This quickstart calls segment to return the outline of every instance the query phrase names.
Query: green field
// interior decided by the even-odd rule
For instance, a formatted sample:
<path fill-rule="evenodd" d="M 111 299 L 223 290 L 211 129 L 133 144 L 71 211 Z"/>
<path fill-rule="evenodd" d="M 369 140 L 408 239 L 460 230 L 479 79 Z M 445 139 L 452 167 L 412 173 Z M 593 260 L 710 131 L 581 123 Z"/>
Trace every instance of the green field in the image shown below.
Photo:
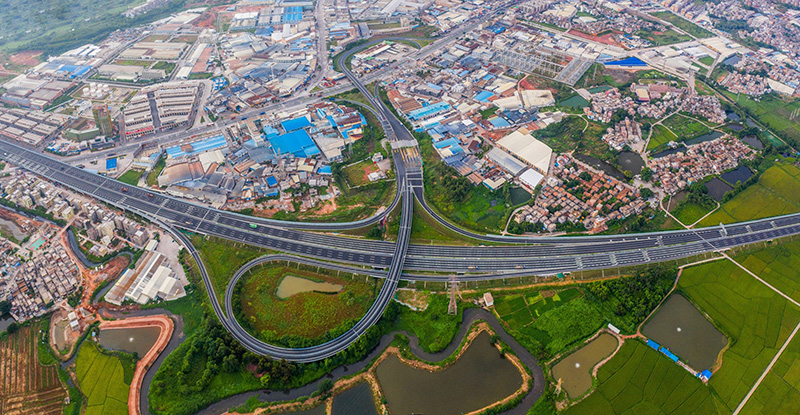
<path fill-rule="evenodd" d="M 653 132 L 648 145 L 647 150 L 652 150 L 661 146 L 665 145 L 671 141 L 678 141 L 677 136 L 661 124 L 653 126 Z"/>
<path fill-rule="evenodd" d="M 773 414 L 795 414 L 800 413 L 800 336 L 795 336 L 771 370 L 740 413 L 744 415 Z"/>
<path fill-rule="evenodd" d="M 133 375 L 133 368 L 129 367 L 126 371 L 119 357 L 108 354 L 102 353 L 93 342 L 87 341 L 80 348 L 76 362 L 76 372 L 79 386 L 84 395 L 88 397 L 86 415 L 122 415 L 127 414 L 127 404 L 130 385 Z"/>
<path fill-rule="evenodd" d="M 692 40 L 690 36 L 679 33 L 671 29 L 661 32 L 645 31 L 641 30 L 636 32 L 636 35 L 648 40 L 655 46 L 662 46 L 685 42 Z"/>
<path fill-rule="evenodd" d="M 660 354 L 637 341 L 628 341 L 616 356 L 599 370 L 596 391 L 566 412 L 570 415 L 588 413 L 614 413 L 618 414 L 663 413 L 729 414 L 741 401 L 788 337 L 789 333 L 800 320 L 800 310 L 729 261 L 717 261 L 684 269 L 677 288 L 681 292 L 707 314 L 712 322 L 731 339 L 729 348 L 723 352 L 721 364 L 715 371 L 707 387 L 683 369 Z M 746 255 L 764 259 L 773 258 L 772 263 L 777 262 L 783 254 L 771 247 L 767 252 L 757 251 Z M 798 279 L 795 267 L 788 278 Z M 794 245 L 788 252 L 799 250 Z M 746 262 L 753 262 L 744 257 Z"/>
<path fill-rule="evenodd" d="M 770 245 L 768 248 L 745 252 L 735 257 L 738 262 L 785 294 L 800 302 L 800 281 L 797 277 L 800 269 L 800 241 L 789 241 Z"/>
<path fill-rule="evenodd" d="M 776 93 L 772 93 L 761 96 L 758 102 L 742 94 L 733 94 L 726 90 L 723 94 L 733 101 L 738 106 L 744 110 L 746 114 L 754 118 L 776 133 L 782 138 L 790 139 L 796 146 L 800 141 L 800 118 L 792 115 L 800 111 L 800 100 L 781 97 Z"/>
<path fill-rule="evenodd" d="M 276 252 L 261 248 L 215 237 L 196 235 L 191 235 L 191 242 L 198 252 L 207 270 L 219 302 L 224 303 L 224 293 L 228 283 L 238 269 L 247 262 L 257 257 Z"/>
<path fill-rule="evenodd" d="M 112 31 L 137 26 L 157 19 L 184 8 L 186 0 L 177 0 L 133 18 L 127 18 L 120 15 L 133 6 L 144 3 L 140 0 L 105 0 L 100 8 L 95 2 L 87 0 L 36 0 L 30 1 L 10 0 L 2 3 L 0 10 L 0 21 L 4 21 L 0 28 L 0 50 L 6 51 L 27 50 L 41 50 L 46 55 L 58 54 L 75 47 L 88 43 L 99 43 Z"/>
<path fill-rule="evenodd" d="M 711 131 L 705 124 L 690 118 L 678 114 L 674 114 L 662 122 L 667 127 L 678 137 L 678 141 L 685 141 L 705 134 Z"/>
<path fill-rule="evenodd" d="M 731 339 L 731 346 L 723 353 L 721 366 L 714 374 L 709 384 L 729 412 L 738 405 L 777 352 L 800 319 L 800 311 L 786 300 L 729 261 L 718 261 L 684 269 L 678 288 L 703 311 L 707 314 L 717 327 Z M 796 270 L 792 275 L 797 276 Z"/>
<path fill-rule="evenodd" d="M 371 160 L 366 160 L 353 164 L 343 168 L 342 171 L 345 177 L 347 184 L 352 187 L 356 187 L 371 183 L 370 182 L 366 175 L 365 171 L 379 171 Z"/>
<path fill-rule="evenodd" d="M 703 64 L 706 66 L 710 67 L 714 62 L 716 60 L 712 57 L 710 56 L 706 56 L 699 59 L 698 60 Z"/>
<path fill-rule="evenodd" d="M 699 226 L 712 226 L 721 223 L 730 223 L 800 212 L 800 168 L 794 165 L 785 163 L 778 163 L 763 172 L 759 178 L 758 182 L 748 187 L 727 202 L 723 203 L 721 208 L 700 222 Z"/>
<path fill-rule="evenodd" d="M 589 102 L 578 94 L 574 94 L 566 99 L 561 101 L 557 103 L 558 106 L 563 107 L 567 107 L 573 109 L 581 109 L 589 106 Z"/>
<path fill-rule="evenodd" d="M 127 171 L 117 178 L 117 180 L 130 185 L 135 186 L 138 184 L 140 178 L 144 172 L 140 170 L 131 169 Z"/>
<path fill-rule="evenodd" d="M 443 350 L 450 344 L 457 333 L 461 325 L 464 303 L 460 304 L 457 315 L 448 315 L 449 298 L 444 295 L 433 295 L 427 308 L 420 312 L 414 311 L 407 307 L 403 306 L 398 316 L 395 329 L 411 333 L 418 337 L 420 347 L 424 350 L 430 352 L 437 352 Z"/>
<path fill-rule="evenodd" d="M 567 415 L 598 414 L 638 415 L 649 414 L 717 414 L 717 408 L 710 389 L 704 386 L 701 381 L 659 353 L 637 340 L 627 340 L 616 355 L 598 371 L 595 391 L 582 401 L 564 412 Z"/>
<path fill-rule="evenodd" d="M 691 225 L 709 212 L 709 210 L 695 203 L 685 202 L 676 207 L 671 213 L 685 225 Z"/>
<path fill-rule="evenodd" d="M 315 269 L 295 264 L 279 264 L 266 264 L 255 268 L 237 284 L 238 306 L 237 319 L 255 336 L 268 343 L 275 343 L 290 347 L 301 347 L 320 343 L 331 339 L 348 328 L 364 314 L 372 303 L 381 285 L 373 278 L 366 279 L 361 275 L 342 274 L 335 272 Z M 297 294 L 284 299 L 278 298 L 276 292 L 283 278 L 289 275 L 320 282 L 326 282 L 340 285 L 344 288 L 337 293 L 306 292 Z"/>
<path fill-rule="evenodd" d="M 683 18 L 668 11 L 662 12 L 655 12 L 651 14 L 658 18 L 671 23 L 693 36 L 697 38 L 708 38 L 714 36 L 712 33 Z"/>

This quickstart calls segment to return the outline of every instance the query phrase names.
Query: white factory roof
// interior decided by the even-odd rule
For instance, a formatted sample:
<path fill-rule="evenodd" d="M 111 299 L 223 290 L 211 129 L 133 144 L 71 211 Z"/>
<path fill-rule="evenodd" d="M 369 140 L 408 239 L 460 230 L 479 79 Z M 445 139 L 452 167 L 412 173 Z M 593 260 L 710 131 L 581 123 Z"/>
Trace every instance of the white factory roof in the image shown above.
<path fill-rule="evenodd" d="M 528 169 L 519 176 L 519 180 L 526 186 L 532 189 L 536 187 L 540 183 L 544 177 L 541 173 L 533 169 Z"/>
<path fill-rule="evenodd" d="M 525 128 L 521 128 L 499 140 L 497 144 L 529 165 L 544 173 L 548 171 L 552 154 L 552 150 L 545 144 L 536 139 Z"/>

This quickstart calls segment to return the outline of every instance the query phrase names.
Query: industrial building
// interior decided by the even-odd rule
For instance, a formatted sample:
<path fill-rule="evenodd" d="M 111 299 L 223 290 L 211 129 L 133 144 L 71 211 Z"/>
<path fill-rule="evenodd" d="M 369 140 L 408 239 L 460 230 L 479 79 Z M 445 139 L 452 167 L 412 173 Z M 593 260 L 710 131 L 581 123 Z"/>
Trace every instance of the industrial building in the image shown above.
<path fill-rule="evenodd" d="M 33 145 L 37 145 L 43 140 L 55 137 L 67 122 L 70 118 L 63 115 L 32 110 L 0 108 L 0 136 L 24 142 Z"/>
<path fill-rule="evenodd" d="M 180 127 L 190 126 L 194 119 L 197 109 L 198 94 L 200 93 L 200 84 L 193 82 L 180 82 L 169 84 L 163 84 L 153 87 L 145 88 L 128 103 L 123 112 L 125 136 L 129 138 L 135 138 L 154 133 Z"/>
<path fill-rule="evenodd" d="M 171 300 L 179 298 L 185 295 L 185 290 L 173 270 L 169 268 L 166 256 L 156 251 L 157 241 L 151 240 L 148 244 L 143 255 L 134 269 L 127 269 L 104 298 L 107 302 L 120 306 L 124 301 L 130 301 L 142 304 L 158 299 Z"/>
<path fill-rule="evenodd" d="M 552 150 L 545 144 L 533 137 L 527 129 L 523 127 L 502 138 L 496 142 L 496 145 L 521 160 L 527 165 L 545 175 L 547 174 L 552 156 Z"/>

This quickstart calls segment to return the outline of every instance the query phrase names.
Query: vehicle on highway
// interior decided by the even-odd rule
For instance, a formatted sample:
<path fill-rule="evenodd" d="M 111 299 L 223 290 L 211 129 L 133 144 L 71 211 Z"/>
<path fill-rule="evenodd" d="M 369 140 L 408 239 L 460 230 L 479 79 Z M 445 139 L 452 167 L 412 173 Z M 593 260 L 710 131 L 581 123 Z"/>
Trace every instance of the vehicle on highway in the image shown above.
<path fill-rule="evenodd" d="M 125 187 L 121 187 L 121 191 L 123 192 L 127 192 L 129 190 Z"/>
<path fill-rule="evenodd" d="M 254 229 L 257 229 L 258 227 L 258 225 L 256 224 L 250 223 L 249 226 Z"/>
<path fill-rule="evenodd" d="M 154 194 L 150 193 L 148 193 L 148 197 L 152 198 L 155 197 Z"/>
<path fill-rule="evenodd" d="M 265 115 L 266 113 L 267 112 L 263 111 L 258 114 L 260 115 Z"/>
<path fill-rule="evenodd" d="M 479 268 L 476 266 L 469 266 L 468 269 L 471 270 L 476 270 Z"/>
<path fill-rule="evenodd" d="M 242 117 L 241 120 L 243 121 L 247 120 L 247 117 Z"/>

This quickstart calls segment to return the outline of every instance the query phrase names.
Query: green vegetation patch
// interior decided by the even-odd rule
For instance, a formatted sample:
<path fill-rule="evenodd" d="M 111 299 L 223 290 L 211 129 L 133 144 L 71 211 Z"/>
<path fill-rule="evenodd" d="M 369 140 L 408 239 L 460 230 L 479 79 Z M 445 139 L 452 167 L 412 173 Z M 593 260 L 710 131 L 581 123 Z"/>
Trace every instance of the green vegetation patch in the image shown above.
<path fill-rule="evenodd" d="M 653 126 L 653 131 L 652 135 L 648 144 L 647 150 L 651 150 L 665 145 L 672 141 L 679 141 L 676 135 L 668 129 L 662 125 L 658 124 Z"/>
<path fill-rule="evenodd" d="M 751 397 L 740 413 L 744 415 L 773 414 L 793 414 L 800 413 L 800 337 L 796 336 L 789 344 L 781 356 Z"/>
<path fill-rule="evenodd" d="M 246 329 L 265 342 L 279 344 L 290 347 L 304 347 L 325 342 L 344 332 L 364 315 L 374 300 L 381 285 L 373 278 L 366 279 L 360 275 L 345 274 L 303 266 L 297 264 L 271 263 L 255 267 L 237 283 L 234 301 L 237 318 Z M 284 299 L 277 298 L 276 292 L 282 280 L 285 276 L 293 276 L 319 282 L 326 282 L 344 286 L 339 293 L 304 292 L 296 294 Z"/>
<path fill-rule="evenodd" d="M 706 125 L 698 121 L 679 114 L 674 114 L 663 121 L 663 124 L 677 136 L 677 141 L 685 141 L 705 134 L 711 131 Z"/>
<path fill-rule="evenodd" d="M 655 46 L 662 46 L 685 42 L 692 40 L 690 36 L 678 33 L 678 32 L 672 29 L 668 29 L 664 31 L 646 31 L 642 30 L 635 32 L 636 35 L 648 40 Z"/>
<path fill-rule="evenodd" d="M 694 223 L 710 212 L 710 209 L 708 209 L 695 203 L 688 202 L 680 204 L 674 211 L 670 212 L 685 225 L 690 225 Z"/>
<path fill-rule="evenodd" d="M 701 221 L 699 226 L 710 226 L 722 223 L 730 223 L 800 212 L 800 168 L 794 165 L 780 162 L 775 164 L 763 172 L 756 183 L 748 187 L 726 202 L 722 204 L 721 208 Z"/>
<path fill-rule="evenodd" d="M 148 174 L 146 178 L 146 182 L 148 186 L 158 186 L 158 177 L 166 166 L 166 156 L 162 154 L 159 158 L 154 167 Z"/>
<path fill-rule="evenodd" d="M 738 405 L 788 337 L 789 333 L 800 320 L 800 311 L 785 299 L 729 261 L 718 261 L 684 269 L 678 287 L 702 311 L 706 312 L 715 325 L 731 339 L 730 347 L 722 354 L 722 365 L 714 374 L 709 383 L 715 394 L 728 407 L 724 410 L 729 413 Z"/>
<path fill-rule="evenodd" d="M 84 395 L 88 397 L 86 414 L 106 414 L 113 415 L 127 413 L 127 404 L 131 379 L 133 371 L 129 369 L 130 377 L 126 379 L 124 367 L 119 357 L 102 352 L 96 344 L 90 341 L 83 344 L 79 350 L 76 362 L 76 372 L 79 386 Z"/>
<path fill-rule="evenodd" d="M 589 396 L 563 413 L 567 415 L 575 415 L 605 413 L 621 415 L 661 414 L 680 414 L 691 413 L 714 414 L 718 413 L 716 401 L 710 389 L 684 369 L 670 361 L 666 357 L 637 340 L 628 340 L 622 346 L 616 355 L 598 370 L 596 389 Z"/>
<path fill-rule="evenodd" d="M 743 94 L 735 94 L 728 91 L 724 91 L 724 95 L 732 101 L 750 117 L 754 118 L 772 130 L 795 147 L 800 147 L 800 117 L 795 116 L 800 110 L 800 100 L 782 97 L 776 93 L 767 94 L 759 97 L 757 101 Z"/>
<path fill-rule="evenodd" d="M 710 67 L 714 62 L 716 60 L 712 57 L 710 56 L 706 56 L 699 59 L 698 60 L 703 64 L 706 66 Z"/>
<path fill-rule="evenodd" d="M 456 315 L 448 314 L 449 297 L 443 295 L 433 295 L 427 308 L 423 311 L 414 311 L 407 307 L 400 307 L 400 312 L 397 318 L 396 329 L 411 333 L 418 337 L 420 347 L 427 352 L 435 353 L 445 349 L 452 341 L 459 329 L 462 320 L 464 307 L 460 306 Z"/>
<path fill-rule="evenodd" d="M 796 278 L 800 268 L 800 241 L 795 240 L 782 242 L 778 244 L 771 244 L 766 248 L 743 253 L 734 257 L 738 262 L 785 294 L 800 302 L 800 279 Z"/>
<path fill-rule="evenodd" d="M 543 129 L 532 132 L 534 136 L 552 148 L 554 152 L 563 153 L 574 151 L 603 160 L 609 161 L 615 158 L 609 147 L 601 138 L 605 133 L 606 127 L 599 123 L 591 121 L 575 116 L 569 116 L 560 122 L 552 124 Z"/>
<path fill-rule="evenodd" d="M 661 12 L 655 12 L 650 14 L 662 20 L 667 21 L 693 36 L 697 38 L 705 38 L 714 37 L 713 33 L 706 30 L 687 20 L 668 11 Z"/>
<path fill-rule="evenodd" d="M 216 237 L 196 235 L 191 235 L 191 242 L 198 252 L 207 270 L 217 297 L 220 303 L 224 303 L 224 294 L 228 283 L 239 268 L 254 258 L 275 252 L 269 250 Z"/>
<path fill-rule="evenodd" d="M 144 172 L 140 170 L 131 169 L 127 171 L 117 178 L 117 180 L 130 185 L 135 186 L 138 184 L 140 178 Z"/>

